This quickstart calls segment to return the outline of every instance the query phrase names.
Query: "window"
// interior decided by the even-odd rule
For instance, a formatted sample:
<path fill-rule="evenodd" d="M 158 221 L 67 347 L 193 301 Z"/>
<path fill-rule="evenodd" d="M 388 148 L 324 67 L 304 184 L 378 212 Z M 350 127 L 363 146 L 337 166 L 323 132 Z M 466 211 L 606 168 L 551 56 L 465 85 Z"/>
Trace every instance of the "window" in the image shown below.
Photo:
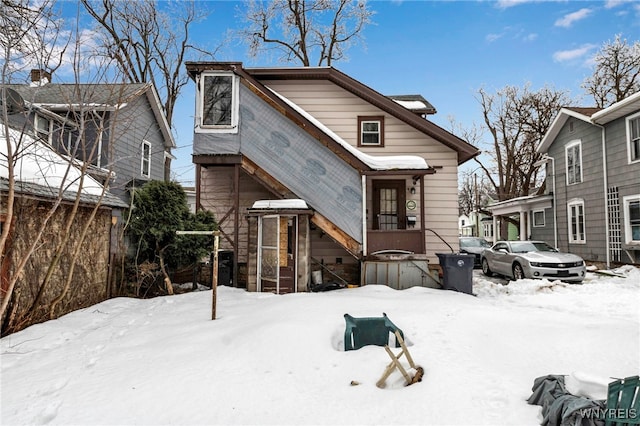
<path fill-rule="evenodd" d="M 567 183 L 568 185 L 582 182 L 581 152 L 581 141 L 577 141 L 570 144 L 565 148 L 566 158 L 566 165 Z"/>
<path fill-rule="evenodd" d="M 150 177 L 151 157 L 151 145 L 148 141 L 143 141 L 142 145 L 141 156 L 141 175 L 145 177 Z"/>
<path fill-rule="evenodd" d="M 358 146 L 373 146 L 384 147 L 384 116 L 378 116 L 372 117 L 358 116 Z"/>
<path fill-rule="evenodd" d="M 52 121 L 39 114 L 35 114 L 35 128 L 37 136 L 38 136 L 48 142 L 51 142 L 51 137 L 50 139 L 52 128 Z"/>
<path fill-rule="evenodd" d="M 373 210 L 374 216 L 373 225 L 373 229 L 384 230 L 389 230 L 406 229 L 405 194 L 405 180 L 391 180 L 387 181 L 379 180 L 373 180 Z"/>
<path fill-rule="evenodd" d="M 628 151 L 629 163 L 633 162 L 640 161 L 640 114 L 637 114 L 628 118 L 627 119 L 627 127 Z"/>
<path fill-rule="evenodd" d="M 491 223 L 484 223 L 483 226 L 483 236 L 488 239 L 493 239 L 493 224 Z"/>
<path fill-rule="evenodd" d="M 624 225 L 625 227 L 625 242 L 628 244 L 640 244 L 640 194 L 638 195 L 623 197 L 625 221 Z"/>
<path fill-rule="evenodd" d="M 545 211 L 543 210 L 532 211 L 533 219 L 533 226 L 536 227 L 544 227 L 545 225 Z"/>
<path fill-rule="evenodd" d="M 237 131 L 238 115 L 238 90 L 235 76 L 230 73 L 223 73 L 213 74 L 203 73 L 201 77 L 200 104 L 200 119 L 199 126 L 204 129 L 209 129 L 212 131 Z"/>
<path fill-rule="evenodd" d="M 568 216 L 569 238 L 569 243 L 586 243 L 585 228 L 584 205 L 584 200 L 572 200 L 567 205 Z"/>

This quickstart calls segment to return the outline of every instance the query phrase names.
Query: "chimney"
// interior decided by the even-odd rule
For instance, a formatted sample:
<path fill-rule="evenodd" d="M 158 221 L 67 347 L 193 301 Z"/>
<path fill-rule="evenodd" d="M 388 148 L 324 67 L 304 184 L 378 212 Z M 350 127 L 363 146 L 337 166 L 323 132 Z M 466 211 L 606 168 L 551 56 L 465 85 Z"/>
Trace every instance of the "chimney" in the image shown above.
<path fill-rule="evenodd" d="M 32 85 L 44 85 L 50 82 L 51 80 L 51 73 L 42 69 L 32 69 L 31 72 L 31 79 Z"/>

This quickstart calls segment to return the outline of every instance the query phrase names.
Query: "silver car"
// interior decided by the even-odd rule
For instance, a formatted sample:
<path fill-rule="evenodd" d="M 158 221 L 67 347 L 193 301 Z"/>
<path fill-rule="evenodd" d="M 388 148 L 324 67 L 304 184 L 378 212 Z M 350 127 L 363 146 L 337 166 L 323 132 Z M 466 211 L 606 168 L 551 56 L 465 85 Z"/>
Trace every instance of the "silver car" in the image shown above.
<path fill-rule="evenodd" d="M 577 255 L 559 252 L 554 248 L 542 241 L 498 241 L 491 248 L 484 250 L 481 256 L 481 264 L 483 273 L 491 277 L 494 273 L 513 278 L 515 280 L 526 278 L 534 278 L 555 280 L 557 279 L 569 282 L 582 282 L 586 274 L 585 262 Z"/>

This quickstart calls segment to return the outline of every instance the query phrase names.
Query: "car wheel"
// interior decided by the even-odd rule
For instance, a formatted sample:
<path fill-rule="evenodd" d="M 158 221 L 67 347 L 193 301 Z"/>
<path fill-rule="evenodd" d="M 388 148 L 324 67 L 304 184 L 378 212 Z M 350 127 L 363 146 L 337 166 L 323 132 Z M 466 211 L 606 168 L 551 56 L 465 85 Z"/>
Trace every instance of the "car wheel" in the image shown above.
<path fill-rule="evenodd" d="M 523 279 L 525 278 L 524 273 L 522 266 L 518 263 L 516 261 L 513 266 L 513 276 L 514 280 L 518 280 Z"/>
<path fill-rule="evenodd" d="M 481 262 L 481 263 L 483 274 L 490 277 L 494 275 L 489 267 L 488 262 L 484 257 Z"/>

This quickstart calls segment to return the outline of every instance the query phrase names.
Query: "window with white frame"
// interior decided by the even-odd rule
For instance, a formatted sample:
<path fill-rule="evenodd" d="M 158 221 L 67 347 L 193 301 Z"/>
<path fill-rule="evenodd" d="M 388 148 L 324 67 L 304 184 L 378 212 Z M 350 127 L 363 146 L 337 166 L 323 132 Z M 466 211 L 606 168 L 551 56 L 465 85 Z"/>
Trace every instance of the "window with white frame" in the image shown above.
<path fill-rule="evenodd" d="M 532 220 L 534 228 L 535 227 L 544 227 L 545 225 L 545 211 L 543 210 L 536 210 L 532 212 L 533 220 Z"/>
<path fill-rule="evenodd" d="M 143 141 L 141 149 L 141 175 L 145 177 L 150 177 L 151 157 L 151 145 L 148 141 Z"/>
<path fill-rule="evenodd" d="M 567 182 L 568 185 L 574 184 L 582 182 L 581 141 L 574 141 L 565 147 L 566 168 Z"/>
<path fill-rule="evenodd" d="M 629 163 L 640 161 L 640 113 L 626 118 L 627 124 L 628 155 Z"/>
<path fill-rule="evenodd" d="M 640 244 L 640 194 L 636 195 L 623 197 L 624 210 L 625 244 Z"/>
<path fill-rule="evenodd" d="M 358 116 L 358 146 L 373 146 L 384 147 L 384 135 L 383 131 L 384 127 L 384 116 Z"/>
<path fill-rule="evenodd" d="M 494 231 L 493 224 L 491 223 L 484 223 L 483 226 L 483 236 L 488 239 L 493 239 L 493 229 Z"/>
<path fill-rule="evenodd" d="M 237 131 L 239 105 L 238 100 L 238 90 L 237 77 L 232 73 L 202 73 L 200 81 L 200 90 L 199 103 L 200 107 L 199 116 L 199 127 L 202 129 L 209 129 L 210 131 L 231 132 Z"/>
<path fill-rule="evenodd" d="M 51 120 L 39 114 L 35 114 L 35 129 L 38 136 L 48 142 L 51 142 L 52 124 Z"/>
<path fill-rule="evenodd" d="M 569 243 L 586 243 L 585 226 L 585 222 L 584 201 L 580 199 L 571 201 L 567 204 L 568 224 Z"/>

